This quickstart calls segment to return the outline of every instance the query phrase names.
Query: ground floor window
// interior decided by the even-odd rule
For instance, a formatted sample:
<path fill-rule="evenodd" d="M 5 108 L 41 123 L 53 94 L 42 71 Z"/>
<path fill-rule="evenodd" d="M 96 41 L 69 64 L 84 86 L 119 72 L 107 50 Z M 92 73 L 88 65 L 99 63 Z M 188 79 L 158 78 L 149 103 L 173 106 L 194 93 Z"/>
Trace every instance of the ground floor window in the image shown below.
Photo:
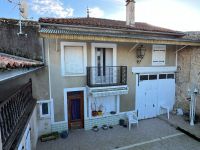
<path fill-rule="evenodd" d="M 37 102 L 39 103 L 39 107 L 40 115 L 41 118 L 46 117 L 50 117 L 50 101 L 48 100 L 45 100 Z"/>

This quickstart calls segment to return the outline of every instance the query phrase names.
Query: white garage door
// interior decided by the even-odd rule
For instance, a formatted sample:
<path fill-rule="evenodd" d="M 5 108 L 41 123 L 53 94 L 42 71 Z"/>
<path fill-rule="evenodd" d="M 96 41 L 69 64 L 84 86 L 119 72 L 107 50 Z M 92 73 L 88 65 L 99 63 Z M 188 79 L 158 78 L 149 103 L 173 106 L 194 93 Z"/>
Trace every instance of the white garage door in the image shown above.
<path fill-rule="evenodd" d="M 136 79 L 137 83 L 136 88 L 136 108 L 138 111 L 138 115 L 139 119 L 143 119 L 155 117 L 159 114 L 160 114 L 160 106 L 163 105 L 169 107 L 171 111 L 175 102 L 175 75 L 172 73 L 165 74 L 167 73 L 163 74 L 138 74 Z"/>

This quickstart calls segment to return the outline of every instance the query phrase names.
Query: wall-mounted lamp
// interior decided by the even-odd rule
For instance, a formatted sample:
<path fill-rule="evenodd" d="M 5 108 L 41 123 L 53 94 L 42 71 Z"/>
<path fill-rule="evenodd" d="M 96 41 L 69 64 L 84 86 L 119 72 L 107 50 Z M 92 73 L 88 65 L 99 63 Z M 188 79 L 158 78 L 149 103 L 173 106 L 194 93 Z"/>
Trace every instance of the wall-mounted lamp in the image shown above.
<path fill-rule="evenodd" d="M 137 63 L 139 64 L 144 57 L 145 56 L 146 48 L 142 45 L 139 47 L 138 47 L 136 52 L 137 56 Z"/>

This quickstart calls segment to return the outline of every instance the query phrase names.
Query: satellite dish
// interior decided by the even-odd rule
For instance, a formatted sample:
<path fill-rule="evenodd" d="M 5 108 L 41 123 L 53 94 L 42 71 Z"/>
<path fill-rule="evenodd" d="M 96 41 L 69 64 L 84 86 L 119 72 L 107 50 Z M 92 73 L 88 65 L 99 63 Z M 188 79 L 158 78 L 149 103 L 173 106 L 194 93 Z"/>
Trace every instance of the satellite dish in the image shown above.
<path fill-rule="evenodd" d="M 23 17 L 23 19 L 28 19 L 28 5 L 26 0 L 21 0 L 19 8 L 21 17 Z"/>

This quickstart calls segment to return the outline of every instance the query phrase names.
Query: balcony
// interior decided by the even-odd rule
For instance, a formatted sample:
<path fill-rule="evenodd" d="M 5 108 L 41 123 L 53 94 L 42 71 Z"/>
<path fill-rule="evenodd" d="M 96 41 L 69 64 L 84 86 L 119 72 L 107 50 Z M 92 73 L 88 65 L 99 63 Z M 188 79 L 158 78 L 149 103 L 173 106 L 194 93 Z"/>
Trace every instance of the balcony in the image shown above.
<path fill-rule="evenodd" d="M 106 67 L 100 66 L 96 66 L 94 67 L 87 67 L 87 83 L 88 87 L 97 87 L 114 86 L 127 85 L 127 66 L 104 66 Z"/>
<path fill-rule="evenodd" d="M 7 97 L 4 101 L 0 102 L 0 124 L 1 138 L 3 146 L 3 150 L 15 149 L 22 136 L 25 127 L 29 119 L 36 104 L 36 100 L 33 99 L 32 94 L 32 84 L 31 79 L 30 81 L 21 87 L 11 93 L 9 97 Z"/>

